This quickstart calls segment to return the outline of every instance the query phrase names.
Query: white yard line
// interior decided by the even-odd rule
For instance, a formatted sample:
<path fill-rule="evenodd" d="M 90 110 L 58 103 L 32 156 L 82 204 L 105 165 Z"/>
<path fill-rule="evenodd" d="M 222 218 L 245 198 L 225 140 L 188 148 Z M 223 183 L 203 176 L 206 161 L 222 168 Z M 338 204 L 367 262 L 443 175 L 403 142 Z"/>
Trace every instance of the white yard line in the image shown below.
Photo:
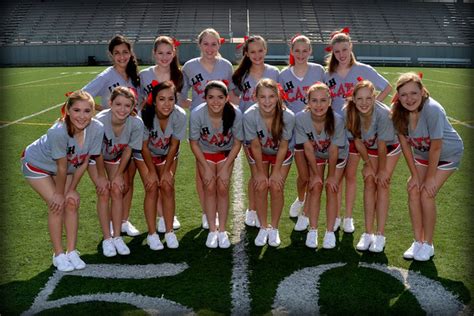
<path fill-rule="evenodd" d="M 1 125 L 0 124 L 0 129 L 7 127 L 11 125 L 16 124 L 25 120 L 31 118 L 49 111 L 53 109 L 54 109 L 58 108 L 64 104 L 65 103 L 61 103 L 53 106 L 27 116 L 25 116 L 21 118 L 11 122 Z"/>
<path fill-rule="evenodd" d="M 231 240 L 234 246 L 233 249 L 232 268 L 231 291 L 232 304 L 231 315 L 250 315 L 250 304 L 251 300 L 249 292 L 248 267 L 248 257 L 245 249 L 246 245 L 246 234 L 244 221 L 245 217 L 244 207 L 245 195 L 245 189 L 242 164 L 243 151 L 241 151 L 235 160 L 234 164 L 233 177 L 233 228 Z"/>
<path fill-rule="evenodd" d="M 46 81 L 55 79 L 59 79 L 74 76 L 76 76 L 83 73 L 73 73 L 71 74 L 54 77 L 46 78 L 32 81 L 19 83 L 19 84 L 8 85 L 4 86 L 0 86 L 0 89 L 2 89 L 16 87 L 27 85 L 34 83 Z"/>
<path fill-rule="evenodd" d="M 469 124 L 465 122 L 458 120 L 452 117 L 448 116 L 448 119 L 453 123 L 461 125 L 471 129 L 474 128 L 474 125 Z"/>

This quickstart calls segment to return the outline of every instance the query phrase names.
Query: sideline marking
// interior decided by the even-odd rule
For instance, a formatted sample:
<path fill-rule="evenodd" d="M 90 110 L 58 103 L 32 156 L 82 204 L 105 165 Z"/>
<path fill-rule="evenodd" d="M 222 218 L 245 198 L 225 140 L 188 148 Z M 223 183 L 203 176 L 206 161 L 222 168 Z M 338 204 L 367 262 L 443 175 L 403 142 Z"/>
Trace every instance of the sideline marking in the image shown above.
<path fill-rule="evenodd" d="M 469 124 L 466 122 L 461 121 L 449 116 L 447 116 L 448 119 L 452 121 L 452 123 L 457 124 L 470 128 L 470 129 L 474 128 L 474 125 Z"/>
<path fill-rule="evenodd" d="M 22 86 L 27 85 L 33 83 L 41 82 L 55 79 L 59 79 L 68 77 L 75 76 L 80 74 L 82 73 L 72 73 L 72 74 L 54 77 L 46 78 L 32 81 L 20 83 L 18 84 L 8 85 L 4 86 L 0 86 L 0 89 L 4 89 L 9 88 Z"/>
<path fill-rule="evenodd" d="M 21 118 L 11 122 L 1 125 L 0 124 L 0 129 L 7 127 L 11 125 L 16 124 L 32 117 L 42 114 L 51 110 L 59 107 L 63 105 L 65 103 L 60 103 L 48 108 L 47 108 L 43 110 L 32 114 Z"/>
<path fill-rule="evenodd" d="M 61 307 L 61 306 L 87 302 L 99 301 L 115 303 L 123 303 L 132 305 L 152 315 L 164 314 L 191 315 L 195 314 L 192 309 L 162 297 L 151 297 L 133 293 L 122 292 L 118 293 L 103 293 L 84 295 L 70 296 L 55 300 L 48 300 L 63 276 L 70 276 L 68 275 L 87 277 L 125 279 L 131 278 L 135 279 L 152 278 L 177 275 L 187 269 L 188 265 L 184 263 L 177 264 L 166 263 L 162 264 L 134 265 L 108 264 L 90 264 L 83 270 L 78 270 L 68 273 L 61 272 L 56 270 L 44 287 L 36 297 L 31 307 L 20 315 L 36 315 L 42 311 Z"/>
<path fill-rule="evenodd" d="M 245 249 L 247 244 L 245 226 L 244 222 L 245 216 L 244 208 L 245 194 L 243 181 L 242 154 L 243 150 L 241 150 L 235 160 L 233 173 L 233 229 L 231 239 L 233 245 L 232 260 L 231 294 L 232 304 L 231 315 L 250 315 L 250 304 L 251 300 L 248 287 L 249 283 L 248 276 L 248 257 Z"/>
<path fill-rule="evenodd" d="M 19 122 L 15 124 L 22 125 L 39 126 L 50 126 L 53 124 L 51 123 L 43 123 L 37 122 L 39 123 L 29 122 Z M 11 121 L 0 121 L 1 124 L 4 124 L 11 123 Z"/>

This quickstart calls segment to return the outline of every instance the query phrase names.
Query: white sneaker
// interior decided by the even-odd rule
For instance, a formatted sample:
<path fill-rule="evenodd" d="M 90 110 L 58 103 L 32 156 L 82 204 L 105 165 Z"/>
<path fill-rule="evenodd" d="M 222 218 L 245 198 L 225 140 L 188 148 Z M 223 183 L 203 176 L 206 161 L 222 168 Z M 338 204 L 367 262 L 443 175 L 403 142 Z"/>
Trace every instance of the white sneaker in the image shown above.
<path fill-rule="evenodd" d="M 260 228 L 261 226 L 260 222 L 259 221 L 257 213 L 255 216 L 255 227 Z"/>
<path fill-rule="evenodd" d="M 336 244 L 336 238 L 334 232 L 332 232 L 326 231 L 323 241 L 323 248 L 326 249 L 331 249 L 335 248 Z"/>
<path fill-rule="evenodd" d="M 202 214 L 202 228 L 205 229 L 209 229 L 209 225 L 208 223 L 206 214 Z"/>
<path fill-rule="evenodd" d="M 107 239 L 102 241 L 103 255 L 107 257 L 113 257 L 117 255 L 117 253 L 115 247 L 113 243 L 113 239 L 111 238 Z"/>
<path fill-rule="evenodd" d="M 419 261 L 428 261 L 433 255 L 434 257 L 434 246 L 429 244 L 426 242 L 424 242 L 418 251 L 414 253 L 414 260 Z"/>
<path fill-rule="evenodd" d="M 343 229 L 345 233 L 353 233 L 355 229 L 354 224 L 353 218 L 344 218 L 343 221 Z"/>
<path fill-rule="evenodd" d="M 136 229 L 136 228 L 131 222 L 127 220 L 128 221 L 122 222 L 121 228 L 121 232 L 124 233 L 128 234 L 127 235 L 132 237 L 137 236 L 141 233 Z"/>
<path fill-rule="evenodd" d="M 306 239 L 305 245 L 310 248 L 317 248 L 318 244 L 318 234 L 317 229 L 310 229 L 307 234 Z"/>
<path fill-rule="evenodd" d="M 173 229 L 176 230 L 180 228 L 181 226 L 181 225 L 176 215 L 175 217 L 174 215 L 173 220 Z"/>
<path fill-rule="evenodd" d="M 422 244 L 421 242 L 413 241 L 413 242 L 409 248 L 404 252 L 403 257 L 403 258 L 408 259 L 414 259 L 414 254 L 417 253 L 422 246 Z"/>
<path fill-rule="evenodd" d="M 85 262 L 79 257 L 79 252 L 76 250 L 72 250 L 74 251 L 69 252 L 66 254 L 70 262 L 74 267 L 74 269 L 79 270 L 84 269 L 86 266 Z"/>
<path fill-rule="evenodd" d="M 165 217 L 159 217 L 157 228 L 158 233 L 165 233 L 166 231 L 165 223 L 164 218 Z"/>
<path fill-rule="evenodd" d="M 113 243 L 115 247 L 118 254 L 123 255 L 128 255 L 130 254 L 130 250 L 123 240 L 122 237 L 114 237 L 113 239 Z"/>
<path fill-rule="evenodd" d="M 361 236 L 359 241 L 356 247 L 357 250 L 362 251 L 368 250 L 370 246 L 373 242 L 375 237 L 374 234 L 371 234 L 363 233 Z"/>
<path fill-rule="evenodd" d="M 369 248 L 369 251 L 378 253 L 383 251 L 385 246 L 385 242 L 386 240 L 385 236 L 381 235 L 375 235 L 374 241 L 372 243 Z"/>
<path fill-rule="evenodd" d="M 256 211 L 247 209 L 245 213 L 245 221 L 244 221 L 246 225 L 252 227 L 256 226 L 256 220 L 257 216 Z"/>
<path fill-rule="evenodd" d="M 175 249 L 179 247 L 179 243 L 175 234 L 172 230 L 171 232 L 165 233 L 165 240 L 167 247 L 171 249 Z"/>
<path fill-rule="evenodd" d="M 69 260 L 67 256 L 63 253 L 62 253 L 57 256 L 56 257 L 53 253 L 53 265 L 59 270 L 57 271 L 68 272 L 75 270 L 73 265 Z"/>
<path fill-rule="evenodd" d="M 295 231 L 302 231 L 306 230 L 309 225 L 309 218 L 303 214 L 300 214 L 294 228 Z"/>
<path fill-rule="evenodd" d="M 216 231 L 214 232 L 209 232 L 208 235 L 206 242 L 206 246 L 209 248 L 217 248 L 218 246 L 218 232 Z"/>
<path fill-rule="evenodd" d="M 255 239 L 253 243 L 257 246 L 263 246 L 267 243 L 268 237 L 268 233 L 269 229 L 264 228 L 260 228 L 258 234 Z"/>
<path fill-rule="evenodd" d="M 268 235 L 268 244 L 273 247 L 277 247 L 279 246 L 281 242 L 280 240 L 279 233 L 278 229 L 273 228 L 269 230 Z"/>
<path fill-rule="evenodd" d="M 224 231 L 218 233 L 218 244 L 219 248 L 229 248 L 231 244 L 226 231 Z"/>
<path fill-rule="evenodd" d="M 289 215 L 291 218 L 295 218 L 296 217 L 300 214 L 301 210 L 304 205 L 304 201 L 300 201 L 297 197 L 290 207 L 289 211 Z"/>
<path fill-rule="evenodd" d="M 157 233 L 153 233 L 152 235 L 147 234 L 147 244 L 148 244 L 150 249 L 153 250 L 162 250 L 164 247 L 162 243 L 158 234 Z"/>
<path fill-rule="evenodd" d="M 336 232 L 340 227 L 341 222 L 341 218 L 340 217 L 336 217 L 333 229 L 334 232 Z"/>

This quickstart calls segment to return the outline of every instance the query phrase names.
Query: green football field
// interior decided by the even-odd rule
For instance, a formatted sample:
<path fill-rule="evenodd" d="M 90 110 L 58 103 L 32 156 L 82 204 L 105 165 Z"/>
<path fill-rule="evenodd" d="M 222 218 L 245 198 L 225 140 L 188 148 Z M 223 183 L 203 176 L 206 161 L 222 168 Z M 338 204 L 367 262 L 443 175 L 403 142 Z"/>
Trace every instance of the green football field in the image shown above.
<path fill-rule="evenodd" d="M 81 315 L 88 314 L 111 314 L 138 315 L 150 313 L 194 313 L 202 315 L 233 314 L 267 314 L 285 312 L 301 315 L 309 312 L 334 315 L 349 314 L 453 314 L 458 312 L 473 313 L 474 273 L 471 256 L 474 249 L 472 205 L 473 145 L 471 135 L 474 122 L 471 87 L 474 77 L 473 69 L 423 68 L 377 68 L 393 85 L 400 73 L 412 70 L 424 73 L 423 79 L 433 97 L 443 105 L 454 127 L 463 138 L 465 151 L 460 169 L 448 181 L 437 196 L 438 212 L 434 243 L 435 257 L 424 263 L 403 260 L 402 255 L 412 242 L 412 234 L 407 205 L 406 183 L 408 172 L 404 158 L 400 159 L 393 176 L 389 216 L 386 229 L 387 244 L 384 252 L 378 254 L 357 252 L 354 248 L 363 230 L 362 183 L 359 178 L 358 193 L 354 215 L 356 230 L 353 234 L 336 233 L 337 245 L 333 250 L 312 250 L 304 246 L 306 232 L 293 232 L 295 220 L 288 217 L 288 208 L 296 196 L 296 166 L 292 166 L 285 188 L 285 206 L 279 228 L 282 243 L 280 247 L 255 247 L 253 243 L 258 229 L 245 227 L 243 217 L 246 206 L 246 187 L 249 171 L 244 156 L 237 159 L 230 194 L 232 202 L 228 226 L 233 246 L 228 249 L 209 249 L 204 245 L 208 232 L 200 227 L 200 209 L 194 183 L 194 158 L 186 141 L 182 143 L 176 182 L 177 215 L 182 226 L 176 231 L 181 247 L 152 252 L 146 244 L 146 227 L 143 211 L 144 190 L 139 177 L 135 178 L 135 192 L 130 219 L 142 233 L 137 237 L 123 237 L 131 250 L 131 256 L 107 258 L 102 255 L 101 241 L 102 237 L 95 209 L 95 188 L 86 174 L 78 187 L 81 195 L 80 222 L 77 247 L 88 267 L 80 272 L 58 274 L 51 264 L 52 251 L 47 228 L 47 207 L 21 176 L 19 154 L 29 144 L 45 133 L 59 115 L 60 104 L 65 100 L 64 93 L 81 88 L 105 67 L 46 68 L 0 68 L 0 89 L 3 99 L 0 117 L 0 136 L 2 148 L 0 169 L 1 185 L 0 311 L 2 315 L 28 313 Z M 319 220 L 319 246 L 324 235 L 325 215 L 323 210 Z"/>

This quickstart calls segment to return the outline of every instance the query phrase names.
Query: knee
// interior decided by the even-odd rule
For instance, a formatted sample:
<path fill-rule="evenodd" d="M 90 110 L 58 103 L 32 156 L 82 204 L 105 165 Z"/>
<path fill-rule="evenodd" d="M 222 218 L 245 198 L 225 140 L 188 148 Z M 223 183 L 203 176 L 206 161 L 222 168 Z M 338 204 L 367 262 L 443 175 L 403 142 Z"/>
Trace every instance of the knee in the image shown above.
<path fill-rule="evenodd" d="M 117 185 L 113 185 L 111 189 L 110 188 L 110 192 L 112 199 L 121 199 L 123 194 L 119 187 Z"/>
<path fill-rule="evenodd" d="M 209 194 L 213 194 L 216 190 L 216 183 L 213 179 L 213 181 L 210 181 L 207 185 L 203 185 L 204 191 Z"/>
<path fill-rule="evenodd" d="M 157 189 L 158 187 L 156 182 L 154 182 L 151 186 L 147 187 L 145 185 L 144 189 L 145 187 L 145 193 L 148 195 L 156 194 L 157 193 Z"/>
<path fill-rule="evenodd" d="M 420 191 L 420 196 L 421 202 L 422 204 L 426 202 L 430 202 L 431 203 L 434 199 L 434 197 L 429 196 L 428 192 L 424 189 L 422 189 L 421 193 Z"/>
<path fill-rule="evenodd" d="M 80 201 L 79 198 L 75 199 L 70 198 L 68 199 L 67 200 L 65 206 L 65 211 L 69 213 L 73 214 L 77 213 L 77 209 L 78 211 Z"/>
<path fill-rule="evenodd" d="M 303 173 L 305 174 L 298 174 L 297 178 L 297 182 L 301 184 L 302 185 L 307 185 L 308 181 L 309 181 L 309 177 L 307 173 Z"/>
<path fill-rule="evenodd" d="M 364 180 L 365 190 L 370 191 L 375 191 L 377 187 L 374 177 L 370 176 Z"/>
<path fill-rule="evenodd" d="M 283 187 L 280 188 L 277 183 L 276 183 L 272 181 L 271 181 L 269 186 L 271 194 L 275 194 L 283 191 Z"/>
<path fill-rule="evenodd" d="M 160 191 L 167 196 L 172 196 L 170 195 L 174 194 L 174 186 L 166 182 L 164 182 L 160 187 Z"/>

